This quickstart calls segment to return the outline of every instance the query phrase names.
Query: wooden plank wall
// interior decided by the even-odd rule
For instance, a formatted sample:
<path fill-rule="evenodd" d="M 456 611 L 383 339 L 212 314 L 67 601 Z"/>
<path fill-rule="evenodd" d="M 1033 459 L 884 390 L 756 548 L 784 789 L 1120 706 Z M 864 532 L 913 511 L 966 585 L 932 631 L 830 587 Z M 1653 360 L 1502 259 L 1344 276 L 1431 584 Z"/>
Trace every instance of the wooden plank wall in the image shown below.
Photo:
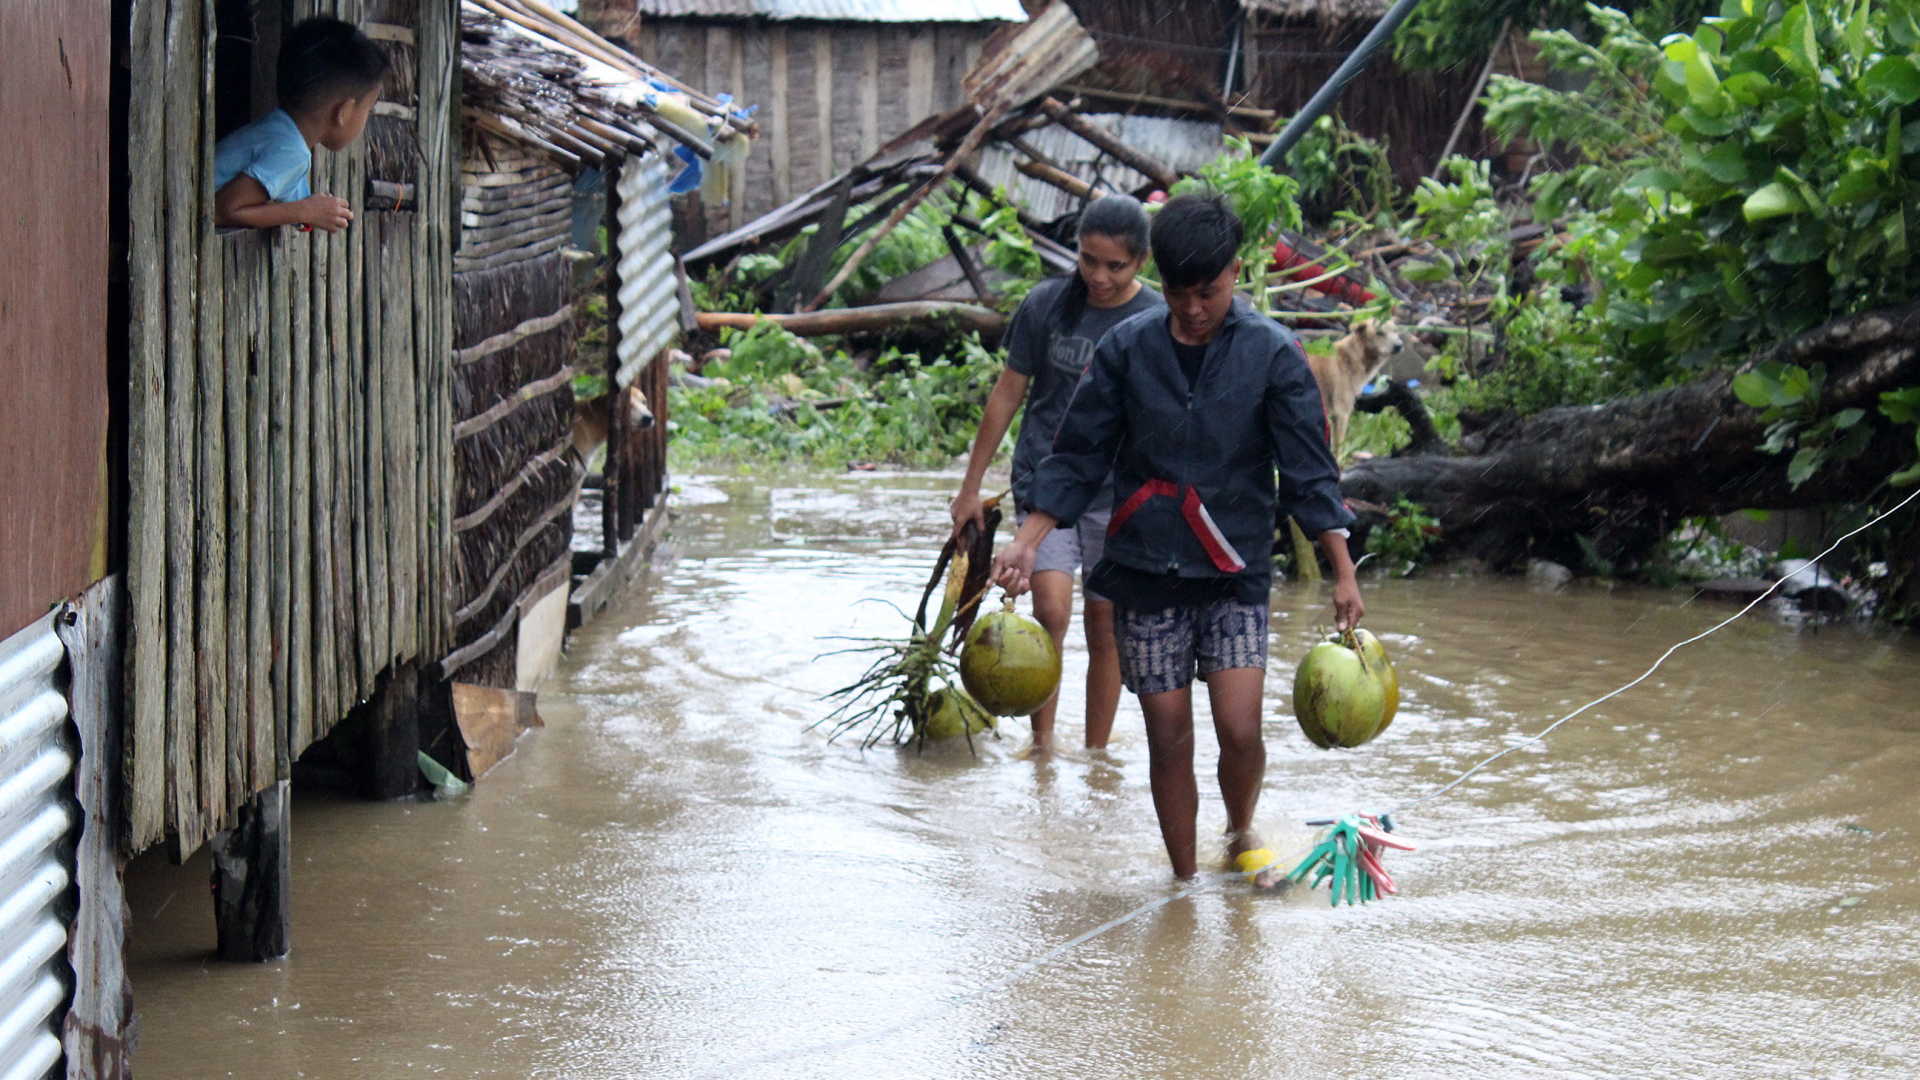
<path fill-rule="evenodd" d="M 109 5 L 17 0 L 0 6 L 0 34 L 7 56 L 0 64 L 0 145 L 12 147 L 7 183 L 15 191 L 39 193 L 25 209 L 0 215 L 0 250 L 13 255 L 0 262 L 0 325 L 6 329 L 0 354 L 0 460 L 8 465 L 0 475 L 0 546 L 8 567 L 0 577 L 0 638 L 44 617 L 50 603 L 77 592 L 106 573 L 108 369 L 108 207 L 111 181 L 108 92 L 114 60 Z"/>
<path fill-rule="evenodd" d="M 860 162 L 886 141 L 929 115 L 962 105 L 961 78 L 999 23 L 910 23 L 754 22 L 648 18 L 635 27 L 611 26 L 637 56 L 710 93 L 731 93 L 742 107 L 758 105 L 761 130 L 744 169 L 736 171 L 731 205 L 708 205 L 708 227 L 716 232 L 734 228 Z"/>
<path fill-rule="evenodd" d="M 454 254 L 455 346 L 453 370 L 454 542 L 452 574 L 453 636 L 449 653 L 427 670 L 434 677 L 508 688 L 516 685 L 518 613 L 540 585 L 569 574 L 573 508 L 585 473 L 571 445 L 576 339 L 570 264 L 560 252 L 571 229 L 572 180 L 547 159 L 491 137 L 470 134 L 463 152 L 460 243 Z"/>
<path fill-rule="evenodd" d="M 290 762 L 372 691 L 377 674 L 397 661 L 439 653 L 447 642 L 450 479 L 451 210 L 456 7 L 450 0 L 372 4 L 357 0 L 293 0 L 287 22 L 317 13 L 362 21 L 372 5 L 409 17 L 419 69 L 396 81 L 419 145 L 416 213 L 370 209 L 365 144 L 341 154 L 316 153 L 311 187 L 348 198 L 356 224 L 344 233 L 214 232 L 211 226 L 213 0 L 134 0 L 129 29 L 132 66 L 129 117 L 130 380 L 128 454 L 129 735 L 124 751 L 129 851 L 169 839 L 175 859 L 191 854 L 245 799 L 289 774 Z"/>

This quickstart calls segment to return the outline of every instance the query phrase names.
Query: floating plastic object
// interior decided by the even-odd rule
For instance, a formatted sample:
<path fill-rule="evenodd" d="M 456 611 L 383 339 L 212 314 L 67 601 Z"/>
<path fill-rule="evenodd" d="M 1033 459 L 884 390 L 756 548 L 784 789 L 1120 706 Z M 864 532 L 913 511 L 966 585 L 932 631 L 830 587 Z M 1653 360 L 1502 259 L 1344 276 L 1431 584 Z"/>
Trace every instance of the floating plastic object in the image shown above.
<path fill-rule="evenodd" d="M 434 787 L 436 799 L 444 800 L 454 798 L 467 793 L 472 786 L 455 775 L 424 751 L 417 751 L 418 766 L 425 777 Z"/>
<path fill-rule="evenodd" d="M 1395 895 L 1398 891 L 1393 879 L 1384 869 L 1382 858 L 1386 847 L 1413 852 L 1413 846 L 1390 836 L 1391 820 L 1388 816 L 1357 815 L 1332 822 L 1318 844 L 1287 876 L 1289 881 L 1297 882 L 1312 874 L 1309 888 L 1317 887 L 1323 880 L 1329 882 L 1330 906 L 1338 906 L 1343 898 L 1350 905 L 1376 899 L 1382 894 Z"/>

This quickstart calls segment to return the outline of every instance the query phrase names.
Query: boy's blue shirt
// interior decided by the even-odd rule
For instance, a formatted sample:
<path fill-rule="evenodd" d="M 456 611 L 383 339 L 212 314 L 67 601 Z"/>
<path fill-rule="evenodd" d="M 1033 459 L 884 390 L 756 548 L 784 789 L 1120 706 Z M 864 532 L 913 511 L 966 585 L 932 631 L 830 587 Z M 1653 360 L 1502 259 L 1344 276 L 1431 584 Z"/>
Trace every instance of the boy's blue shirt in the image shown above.
<path fill-rule="evenodd" d="M 309 178 L 312 160 L 312 153 L 294 120 L 283 110 L 277 110 L 231 133 L 220 140 L 216 147 L 214 186 L 216 192 L 242 173 L 251 176 L 261 184 L 272 202 L 290 202 L 308 198 L 311 194 Z"/>

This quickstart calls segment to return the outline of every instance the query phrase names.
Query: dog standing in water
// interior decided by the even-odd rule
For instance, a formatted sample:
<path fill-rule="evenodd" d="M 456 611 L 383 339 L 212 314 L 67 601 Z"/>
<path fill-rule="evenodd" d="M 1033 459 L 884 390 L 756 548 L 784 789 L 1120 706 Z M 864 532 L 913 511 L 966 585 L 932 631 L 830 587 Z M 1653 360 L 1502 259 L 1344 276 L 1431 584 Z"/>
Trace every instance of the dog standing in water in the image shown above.
<path fill-rule="evenodd" d="M 1336 341 L 1331 355 L 1308 354 L 1308 362 L 1320 392 L 1329 427 L 1330 445 L 1336 456 L 1344 440 L 1354 404 L 1361 391 L 1405 344 L 1397 327 L 1390 321 L 1363 320 L 1354 326 L 1352 332 Z"/>

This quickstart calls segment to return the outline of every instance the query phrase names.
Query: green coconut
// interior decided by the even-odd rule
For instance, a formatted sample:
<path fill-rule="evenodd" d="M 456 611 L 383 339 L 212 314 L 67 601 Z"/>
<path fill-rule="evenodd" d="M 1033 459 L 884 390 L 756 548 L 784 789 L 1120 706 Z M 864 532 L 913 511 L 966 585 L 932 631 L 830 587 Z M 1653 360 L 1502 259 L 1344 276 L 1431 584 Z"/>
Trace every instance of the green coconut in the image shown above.
<path fill-rule="evenodd" d="M 1357 747 L 1373 739 L 1383 727 L 1387 699 L 1386 686 L 1363 650 L 1348 646 L 1352 638 L 1315 644 L 1297 669 L 1294 684 L 1294 710 L 1303 733 L 1318 746 Z"/>
<path fill-rule="evenodd" d="M 1397 673 L 1388 659 L 1383 645 L 1376 636 L 1366 629 L 1356 627 L 1352 632 L 1355 646 L 1362 655 L 1370 669 L 1381 682 L 1384 696 L 1383 717 L 1377 735 L 1387 730 L 1396 714 L 1399 702 L 1399 693 Z M 1327 637 L 1328 642 L 1343 643 L 1344 634 L 1336 632 Z"/>
<path fill-rule="evenodd" d="M 1384 700 L 1382 718 L 1375 736 L 1386 731 L 1396 715 L 1399 702 L 1399 691 L 1397 673 L 1388 659 L 1383 645 L 1375 635 L 1362 628 L 1355 628 L 1352 632 L 1359 650 L 1367 665 L 1382 685 Z"/>
<path fill-rule="evenodd" d="M 947 687 L 932 692 L 928 698 L 928 718 L 924 731 L 925 738 L 933 739 L 945 739 L 980 733 L 994 726 L 996 720 L 970 696 L 959 688 Z"/>
<path fill-rule="evenodd" d="M 1014 611 L 1010 597 L 1002 610 L 982 616 L 968 632 L 960 654 L 959 668 L 965 689 L 979 705 L 996 716 L 1028 715 L 1045 703 L 1058 687 L 1062 660 L 1050 634 L 1038 622 Z"/>

